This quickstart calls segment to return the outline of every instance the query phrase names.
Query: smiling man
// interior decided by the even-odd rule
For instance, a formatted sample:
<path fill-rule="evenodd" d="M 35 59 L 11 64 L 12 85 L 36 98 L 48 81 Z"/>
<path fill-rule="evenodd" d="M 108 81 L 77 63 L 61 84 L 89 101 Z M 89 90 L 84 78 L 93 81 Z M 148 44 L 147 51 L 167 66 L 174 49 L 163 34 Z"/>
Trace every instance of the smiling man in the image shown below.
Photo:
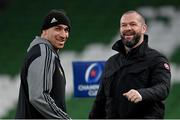
<path fill-rule="evenodd" d="M 145 21 L 143 17 L 139 14 L 135 12 L 134 13 L 128 12 L 132 14 L 124 14 L 121 18 L 120 26 L 120 30 L 122 41 L 126 48 L 126 49 L 130 48 L 134 48 L 141 44 L 143 41 L 144 37 L 144 33 L 145 33 L 147 29 L 147 24 L 146 26 Z"/>
<path fill-rule="evenodd" d="M 56 10 L 52 10 L 45 16 L 41 31 L 41 36 L 39 37 L 37 36 L 31 43 L 27 51 L 27 55 L 23 66 L 21 72 L 21 82 L 16 117 L 17 119 L 21 118 L 26 119 L 35 119 L 33 118 L 40 119 L 48 118 L 59 119 L 70 119 L 66 112 L 65 97 L 65 84 L 66 82 L 64 72 L 62 67 L 60 61 L 58 54 L 59 49 L 63 48 L 66 41 L 69 36 L 70 26 L 70 21 L 63 11 Z"/>
<path fill-rule="evenodd" d="M 162 54 L 148 46 L 148 35 L 144 33 L 147 31 L 147 26 L 145 23 L 144 17 L 139 13 L 135 11 L 128 11 L 123 14 L 120 20 L 120 29 L 121 39 L 114 44 L 112 48 L 119 52 L 108 59 L 105 65 L 105 69 L 102 77 L 100 86 L 93 106 L 89 116 L 90 119 L 105 118 L 113 118 L 120 119 L 118 118 L 139 119 L 163 119 L 164 115 L 165 108 L 164 101 L 167 97 L 169 93 L 170 85 L 170 81 L 171 77 L 170 68 L 168 61 Z"/>

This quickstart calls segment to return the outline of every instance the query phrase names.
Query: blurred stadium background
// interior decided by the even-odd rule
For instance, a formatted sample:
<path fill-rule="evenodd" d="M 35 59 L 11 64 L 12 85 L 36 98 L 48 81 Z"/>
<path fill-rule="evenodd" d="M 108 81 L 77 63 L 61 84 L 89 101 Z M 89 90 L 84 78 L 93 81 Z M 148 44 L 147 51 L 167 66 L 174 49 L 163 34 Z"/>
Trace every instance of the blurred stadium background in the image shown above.
<path fill-rule="evenodd" d="M 166 111 L 165 118 L 171 119 L 174 118 L 180 118 L 180 100 L 179 102 L 180 94 L 179 95 L 180 87 L 180 39 L 180 0 L 153 0 L 149 1 L 141 0 L 128 1 L 116 0 L 50 0 L 52 1 L 44 0 L 33 0 L 29 1 L 21 0 L 0 0 L 0 27 L 1 25 L 0 34 L 0 107 L 0 118 L 14 118 L 20 81 L 19 76 L 20 69 L 28 46 L 34 37 L 34 36 L 39 35 L 42 23 L 42 19 L 47 12 L 51 9 L 65 9 L 72 22 L 72 28 L 69 39 L 65 47 L 61 52 L 60 55 L 67 79 L 67 108 L 68 112 L 72 118 L 87 118 L 93 102 L 94 98 L 74 98 L 73 95 L 72 61 L 79 60 L 107 60 L 109 56 L 116 53 L 111 50 L 111 46 L 119 37 L 119 20 L 120 16 L 124 11 L 133 9 L 142 12 L 146 18 L 149 26 L 148 33 L 150 36 L 150 46 L 159 50 L 169 58 L 171 64 L 172 76 L 172 85 L 170 94 L 166 102 Z"/>

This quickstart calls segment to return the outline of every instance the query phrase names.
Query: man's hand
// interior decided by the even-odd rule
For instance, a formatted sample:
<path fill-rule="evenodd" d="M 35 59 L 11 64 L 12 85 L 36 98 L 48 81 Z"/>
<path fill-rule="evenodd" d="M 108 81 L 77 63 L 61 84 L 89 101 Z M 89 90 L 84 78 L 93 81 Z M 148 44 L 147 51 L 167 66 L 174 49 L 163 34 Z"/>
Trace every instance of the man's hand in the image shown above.
<path fill-rule="evenodd" d="M 123 94 L 123 96 L 127 97 L 128 100 L 134 103 L 138 103 L 138 102 L 142 101 L 142 97 L 137 90 L 131 89 L 131 90 Z"/>

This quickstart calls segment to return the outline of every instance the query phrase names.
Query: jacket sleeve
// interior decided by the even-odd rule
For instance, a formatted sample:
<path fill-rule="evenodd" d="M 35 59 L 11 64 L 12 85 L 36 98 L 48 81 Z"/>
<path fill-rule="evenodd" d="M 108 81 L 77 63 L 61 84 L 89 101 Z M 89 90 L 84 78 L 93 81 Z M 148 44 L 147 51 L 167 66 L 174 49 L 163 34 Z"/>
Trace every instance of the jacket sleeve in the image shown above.
<path fill-rule="evenodd" d="M 141 95 L 143 100 L 152 101 L 161 101 L 166 99 L 169 93 L 170 85 L 170 81 L 171 77 L 170 68 L 169 64 L 166 58 L 162 57 L 159 57 L 157 58 L 152 62 L 155 63 L 152 67 L 150 71 L 151 71 L 150 74 L 150 79 L 149 86 L 151 86 L 147 88 L 143 88 L 138 90 Z"/>
<path fill-rule="evenodd" d="M 92 109 L 89 115 L 89 119 L 101 119 L 105 118 L 106 114 L 105 113 L 105 106 L 106 100 L 104 90 L 104 83 L 103 85 L 104 79 L 104 75 L 100 78 L 102 78 L 100 84 L 97 95 L 94 102 Z"/>
<path fill-rule="evenodd" d="M 53 73 L 55 69 L 55 65 L 54 60 L 55 60 L 55 56 L 50 49 L 46 46 L 42 44 L 40 45 L 41 51 L 41 56 L 40 56 L 33 61 L 32 62 L 29 67 L 28 72 L 28 76 L 27 76 L 29 95 L 29 99 L 31 103 L 41 114 L 47 118 L 62 119 L 70 119 L 67 114 L 58 107 L 57 106 L 55 103 L 55 102 L 50 95 L 50 94 L 52 87 L 52 81 Z"/>

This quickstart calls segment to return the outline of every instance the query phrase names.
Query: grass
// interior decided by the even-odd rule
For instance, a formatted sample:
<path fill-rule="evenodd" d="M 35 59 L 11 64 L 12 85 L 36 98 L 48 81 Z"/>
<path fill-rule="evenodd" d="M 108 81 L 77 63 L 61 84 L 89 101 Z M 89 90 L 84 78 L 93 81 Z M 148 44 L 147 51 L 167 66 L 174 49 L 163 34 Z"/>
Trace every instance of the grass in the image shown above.
<path fill-rule="evenodd" d="M 68 114 L 72 117 L 70 118 L 77 119 L 87 119 L 93 103 L 94 99 L 92 98 L 74 98 L 72 97 L 71 99 L 67 100 L 67 108 Z M 179 92 L 180 90 L 180 82 L 179 84 L 175 84 L 172 86 L 170 94 L 166 101 L 166 105 L 165 118 L 168 119 L 175 119 L 180 118 L 180 104 L 179 100 L 180 96 Z M 15 108 L 13 108 L 3 117 L 1 118 L 6 119 L 10 119 L 14 118 L 15 114 Z"/>

